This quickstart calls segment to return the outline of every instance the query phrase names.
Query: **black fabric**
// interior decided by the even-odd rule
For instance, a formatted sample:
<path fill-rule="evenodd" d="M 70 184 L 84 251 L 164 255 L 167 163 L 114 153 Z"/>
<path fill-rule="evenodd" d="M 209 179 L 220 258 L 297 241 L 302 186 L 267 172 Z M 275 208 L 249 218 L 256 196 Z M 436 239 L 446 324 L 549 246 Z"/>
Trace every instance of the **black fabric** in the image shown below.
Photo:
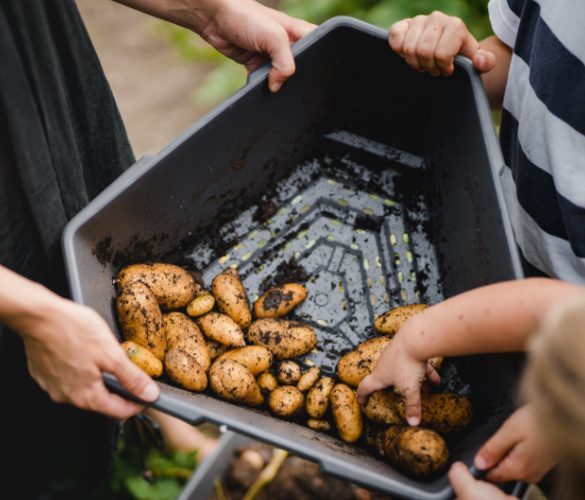
<path fill-rule="evenodd" d="M 0 0 L 0 264 L 43 284 L 63 295 L 67 294 L 60 248 L 60 237 L 66 223 L 94 197 L 116 178 L 134 159 L 114 100 L 73 0 Z M 15 333 L 0 330 L 0 498 L 84 498 L 103 476 L 110 458 L 116 425 L 103 417 L 53 403 L 28 375 L 21 341 Z"/>

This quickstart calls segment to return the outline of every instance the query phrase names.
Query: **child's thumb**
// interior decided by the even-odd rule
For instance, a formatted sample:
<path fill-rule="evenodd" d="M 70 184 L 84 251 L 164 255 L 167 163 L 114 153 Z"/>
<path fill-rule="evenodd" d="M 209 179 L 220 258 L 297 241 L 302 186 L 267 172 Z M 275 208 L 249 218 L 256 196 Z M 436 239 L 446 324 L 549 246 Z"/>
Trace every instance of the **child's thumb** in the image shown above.
<path fill-rule="evenodd" d="M 495 67 L 496 61 L 496 56 L 491 52 L 487 50 L 480 48 L 475 53 L 472 57 L 473 64 L 477 71 L 481 73 L 487 72 L 491 70 Z"/>
<path fill-rule="evenodd" d="M 358 402 L 362 405 L 366 404 L 369 396 L 374 392 L 384 389 L 385 385 L 379 380 L 379 378 L 372 374 L 370 374 L 363 379 L 360 383 L 357 390 L 357 396 Z"/>

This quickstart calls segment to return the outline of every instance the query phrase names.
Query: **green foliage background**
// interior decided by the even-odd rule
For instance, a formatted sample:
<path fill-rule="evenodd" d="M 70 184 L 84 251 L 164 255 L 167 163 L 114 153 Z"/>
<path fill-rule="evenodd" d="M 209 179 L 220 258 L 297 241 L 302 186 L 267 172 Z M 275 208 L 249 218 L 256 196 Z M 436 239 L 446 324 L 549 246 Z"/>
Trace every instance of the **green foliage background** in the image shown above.
<path fill-rule="evenodd" d="M 387 28 L 396 21 L 437 10 L 462 18 L 476 38 L 480 39 L 492 34 L 487 13 L 487 0 L 281 0 L 270 4 L 289 14 L 319 24 L 332 17 L 340 15 L 352 16 L 382 27 Z M 234 92 L 245 83 L 246 74 L 244 69 L 216 52 L 192 33 L 184 29 L 165 23 L 158 27 L 185 59 L 206 62 L 214 68 L 201 86 L 194 91 L 193 98 L 199 105 L 212 106 Z"/>

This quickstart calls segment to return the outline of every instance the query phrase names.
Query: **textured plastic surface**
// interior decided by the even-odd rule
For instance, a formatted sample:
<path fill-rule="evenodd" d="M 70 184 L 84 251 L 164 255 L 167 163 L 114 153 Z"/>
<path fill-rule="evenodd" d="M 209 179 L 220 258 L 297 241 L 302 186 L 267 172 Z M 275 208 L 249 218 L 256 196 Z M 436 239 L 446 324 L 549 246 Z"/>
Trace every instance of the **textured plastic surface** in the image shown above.
<path fill-rule="evenodd" d="M 273 276 L 277 267 L 292 256 L 310 273 L 309 298 L 294 314 L 316 327 L 320 348 L 308 358 L 332 370 L 338 355 L 370 335 L 373 316 L 394 305 L 420 300 L 432 302 L 481 285 L 522 276 L 498 181 L 502 160 L 481 82 L 466 59 L 457 59 L 455 75 L 447 79 L 416 73 L 388 49 L 385 32 L 349 18 L 333 18 L 294 46 L 298 73 L 275 95 L 266 90 L 266 68 L 260 69 L 244 87 L 157 156 L 141 160 L 98 197 L 69 224 L 64 235 L 65 259 L 74 300 L 94 307 L 117 332 L 112 309 L 112 276 L 120 266 L 135 261 L 165 259 L 199 264 L 206 282 L 220 268 L 236 263 L 251 294 L 258 294 L 264 280 Z M 451 493 L 445 474 L 425 483 L 405 476 L 365 450 L 293 423 L 275 419 L 263 411 L 235 406 L 206 394 L 193 394 L 161 382 L 162 395 L 155 407 L 193 423 L 209 420 L 319 462 L 326 471 L 365 486 L 409 498 L 448 498 Z M 476 419 L 468 433 L 450 443 L 453 458 L 467 460 L 511 410 L 520 359 L 500 354 L 456 360 L 449 365 L 472 393 Z M 268 201 L 277 207 L 265 220 L 256 214 Z"/>

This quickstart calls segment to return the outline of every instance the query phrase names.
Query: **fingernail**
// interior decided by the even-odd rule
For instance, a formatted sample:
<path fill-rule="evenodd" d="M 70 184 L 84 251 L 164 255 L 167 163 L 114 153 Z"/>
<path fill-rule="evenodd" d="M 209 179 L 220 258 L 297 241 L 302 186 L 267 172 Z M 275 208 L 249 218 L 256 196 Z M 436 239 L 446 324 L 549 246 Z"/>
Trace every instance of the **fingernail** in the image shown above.
<path fill-rule="evenodd" d="M 420 421 L 419 417 L 413 416 L 411 416 L 407 418 L 407 421 L 410 426 L 418 426 L 420 422 Z"/>
<path fill-rule="evenodd" d="M 482 54 L 478 54 L 476 58 L 476 63 L 478 67 L 482 68 L 486 62 L 486 57 Z"/>
<path fill-rule="evenodd" d="M 150 383 L 142 392 L 140 395 L 140 398 L 145 401 L 152 402 L 156 400 L 158 398 L 159 394 L 159 390 L 158 386 L 154 383 Z"/>
<path fill-rule="evenodd" d="M 475 466 L 480 470 L 484 470 L 488 468 L 488 464 L 486 460 L 480 455 L 479 455 L 475 457 L 474 462 Z"/>

